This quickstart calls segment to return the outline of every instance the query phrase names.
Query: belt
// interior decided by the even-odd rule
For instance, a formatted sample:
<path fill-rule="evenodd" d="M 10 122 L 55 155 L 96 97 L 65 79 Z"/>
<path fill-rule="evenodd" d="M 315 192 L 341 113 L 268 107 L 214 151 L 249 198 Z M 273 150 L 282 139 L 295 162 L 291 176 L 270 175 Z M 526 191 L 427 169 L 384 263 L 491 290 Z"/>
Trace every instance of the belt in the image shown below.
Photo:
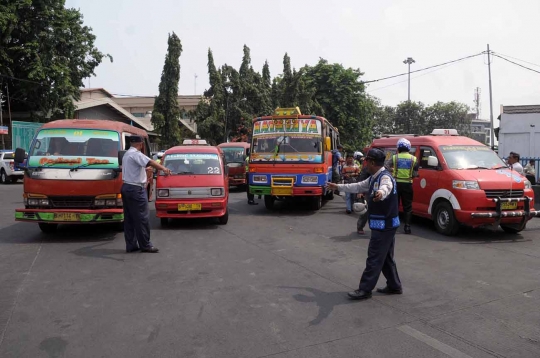
<path fill-rule="evenodd" d="M 126 184 L 136 186 L 143 188 L 146 186 L 146 183 L 140 184 L 142 183 L 134 183 L 125 181 L 122 183 Z"/>

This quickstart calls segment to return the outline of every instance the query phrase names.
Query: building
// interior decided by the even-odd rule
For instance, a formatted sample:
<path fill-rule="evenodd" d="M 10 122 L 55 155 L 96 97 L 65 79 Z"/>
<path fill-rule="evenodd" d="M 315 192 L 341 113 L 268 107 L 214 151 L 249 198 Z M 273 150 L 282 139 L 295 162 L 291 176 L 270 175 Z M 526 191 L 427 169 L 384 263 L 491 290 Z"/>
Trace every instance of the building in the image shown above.
<path fill-rule="evenodd" d="M 500 123 L 498 136 L 499 144 L 499 152 L 500 156 L 507 156 L 511 150 L 518 153 L 523 157 L 540 157 L 540 105 L 520 105 L 518 106 L 501 106 L 501 113 L 499 117 Z"/>
<path fill-rule="evenodd" d="M 145 130 L 151 135 L 155 135 L 151 121 L 151 115 L 154 105 L 155 98 L 150 96 L 146 97 L 141 96 L 125 97 L 114 96 L 103 88 L 81 89 L 81 98 L 73 104 L 76 106 L 75 119 L 101 119 L 116 120 L 125 122 Z M 185 113 L 191 110 L 195 109 L 202 97 L 193 95 L 187 96 L 178 96 L 178 100 L 179 106 L 185 118 L 179 118 L 179 124 L 183 125 L 193 133 L 197 132 L 196 124 L 192 119 L 186 118 Z"/>
<path fill-rule="evenodd" d="M 477 119 L 471 119 L 471 129 L 470 136 L 471 138 L 487 145 L 491 147 L 491 126 L 489 120 Z"/>

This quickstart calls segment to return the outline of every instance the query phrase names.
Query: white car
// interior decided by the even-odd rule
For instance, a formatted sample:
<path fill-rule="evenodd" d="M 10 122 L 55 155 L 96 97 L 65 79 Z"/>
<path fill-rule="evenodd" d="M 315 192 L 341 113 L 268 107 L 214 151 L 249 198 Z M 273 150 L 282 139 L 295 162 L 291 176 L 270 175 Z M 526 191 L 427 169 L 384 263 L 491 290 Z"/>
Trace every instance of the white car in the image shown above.
<path fill-rule="evenodd" d="M 15 168 L 14 160 L 15 156 L 14 151 L 10 150 L 0 150 L 0 184 L 6 184 L 10 182 L 15 183 L 18 179 L 23 179 L 24 175 L 24 171 L 19 168 Z"/>

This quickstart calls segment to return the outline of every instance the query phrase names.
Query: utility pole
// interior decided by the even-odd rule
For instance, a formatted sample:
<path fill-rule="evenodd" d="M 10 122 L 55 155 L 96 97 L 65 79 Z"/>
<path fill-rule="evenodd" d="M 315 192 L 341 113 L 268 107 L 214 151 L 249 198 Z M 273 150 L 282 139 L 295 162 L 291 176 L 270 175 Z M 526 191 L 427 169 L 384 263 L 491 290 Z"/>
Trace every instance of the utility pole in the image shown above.
<path fill-rule="evenodd" d="M 488 64 L 489 86 L 490 109 L 490 128 L 491 126 L 490 135 L 490 139 L 491 149 L 494 150 L 494 124 L 493 113 L 492 92 L 491 70 L 490 51 L 489 44 L 487 44 Z"/>
<path fill-rule="evenodd" d="M 0 127 L 3 126 L 3 96 L 1 86 L 0 89 Z M 1 134 L 2 149 L 6 149 L 5 147 L 4 134 Z"/>
<path fill-rule="evenodd" d="M 196 89 L 196 85 L 197 77 L 198 77 L 196 73 L 194 76 L 194 92 L 195 96 L 197 94 Z"/>
<path fill-rule="evenodd" d="M 407 59 L 403 61 L 404 64 L 408 64 L 408 110 L 408 117 L 407 132 L 410 133 L 410 127 L 411 123 L 410 114 L 410 65 L 413 63 L 415 63 L 415 60 L 413 58 L 409 57 Z"/>

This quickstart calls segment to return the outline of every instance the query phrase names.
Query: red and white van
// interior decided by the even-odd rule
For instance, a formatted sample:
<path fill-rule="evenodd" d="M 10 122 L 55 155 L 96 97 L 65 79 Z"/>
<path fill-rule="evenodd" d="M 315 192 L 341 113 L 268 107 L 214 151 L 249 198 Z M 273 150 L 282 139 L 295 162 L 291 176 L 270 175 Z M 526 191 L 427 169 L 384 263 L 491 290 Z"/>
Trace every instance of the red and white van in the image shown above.
<path fill-rule="evenodd" d="M 171 170 L 173 174 L 168 176 L 159 173 L 156 182 L 156 199 L 155 204 L 156 214 L 161 220 L 161 225 L 166 225 L 169 219 L 205 218 L 212 217 L 218 218 L 220 224 L 228 224 L 228 207 L 229 189 L 227 168 L 224 164 L 222 151 L 217 147 L 201 145 L 190 145 L 188 146 L 177 146 L 167 150 L 162 159 L 162 164 Z"/>
<path fill-rule="evenodd" d="M 452 129 L 433 130 L 432 135 L 419 136 L 409 135 L 400 135 L 385 136 L 373 140 L 371 147 L 385 150 L 388 161 L 396 151 L 397 141 L 404 136 L 411 142 L 411 154 L 416 155 L 419 163 L 419 176 L 413 180 L 414 197 L 413 202 L 413 214 L 433 220 L 437 231 L 446 235 L 456 235 L 461 225 L 474 227 L 489 226 L 496 227 L 500 225 L 505 232 L 515 233 L 522 231 L 531 217 L 540 216 L 540 211 L 534 211 L 534 193 L 528 180 L 523 176 L 512 170 L 488 146 L 467 137 L 459 136 L 456 130 Z"/>

